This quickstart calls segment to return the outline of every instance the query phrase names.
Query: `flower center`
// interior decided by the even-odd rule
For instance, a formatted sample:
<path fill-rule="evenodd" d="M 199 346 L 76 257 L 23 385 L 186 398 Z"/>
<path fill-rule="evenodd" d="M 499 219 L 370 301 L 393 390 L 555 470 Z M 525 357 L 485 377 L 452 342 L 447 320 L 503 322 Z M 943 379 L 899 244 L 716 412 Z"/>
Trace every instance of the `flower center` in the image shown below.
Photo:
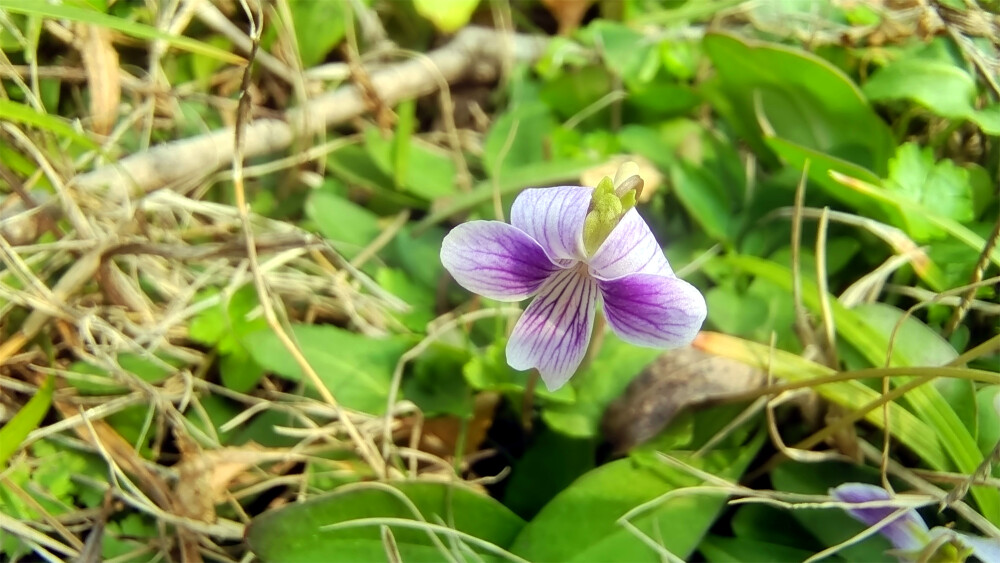
<path fill-rule="evenodd" d="M 612 232 L 626 212 L 634 207 L 644 182 L 638 175 L 638 166 L 632 162 L 626 162 L 618 169 L 614 180 L 607 176 L 602 179 L 593 192 L 588 213 L 585 219 L 583 231 L 584 244 L 587 256 L 592 256 Z"/>

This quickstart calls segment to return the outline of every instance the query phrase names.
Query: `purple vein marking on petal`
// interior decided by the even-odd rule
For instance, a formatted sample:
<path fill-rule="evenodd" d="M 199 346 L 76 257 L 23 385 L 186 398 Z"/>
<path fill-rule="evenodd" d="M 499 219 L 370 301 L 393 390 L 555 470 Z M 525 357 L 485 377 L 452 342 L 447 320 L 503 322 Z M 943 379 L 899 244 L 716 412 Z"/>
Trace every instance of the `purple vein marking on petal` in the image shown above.
<path fill-rule="evenodd" d="M 928 527 L 915 509 L 899 512 L 899 507 L 887 505 L 861 508 L 847 508 L 847 513 L 868 527 L 881 523 L 888 518 L 893 519 L 885 525 L 878 531 L 891 542 L 895 548 L 903 550 L 921 549 L 927 541 Z M 849 504 L 873 503 L 883 501 L 887 503 L 891 501 L 890 494 L 880 487 L 862 483 L 845 483 L 829 491 L 834 499 Z"/>
<path fill-rule="evenodd" d="M 508 361 L 515 369 L 538 368 L 548 389 L 556 389 L 572 376 L 586 352 L 586 345 L 590 338 L 597 295 L 596 282 L 588 276 L 583 268 L 578 267 L 559 272 L 551 277 L 539 291 L 537 298 L 529 306 L 516 326 L 507 347 Z"/>
<path fill-rule="evenodd" d="M 447 235 L 442 243 L 441 256 L 442 263 L 460 285 L 471 291 L 497 300 L 516 301 L 527 297 L 536 292 L 550 275 L 562 267 L 552 262 L 540 245 L 524 232 L 510 225 L 494 221 L 476 221 L 457 226 Z"/>
<path fill-rule="evenodd" d="M 621 278 L 598 281 L 603 298 L 604 308 L 609 325 L 623 340 L 641 346 L 671 348 L 687 344 L 695 337 L 707 314 L 704 298 L 698 290 L 686 282 L 675 277 L 655 274 L 632 274 Z"/>

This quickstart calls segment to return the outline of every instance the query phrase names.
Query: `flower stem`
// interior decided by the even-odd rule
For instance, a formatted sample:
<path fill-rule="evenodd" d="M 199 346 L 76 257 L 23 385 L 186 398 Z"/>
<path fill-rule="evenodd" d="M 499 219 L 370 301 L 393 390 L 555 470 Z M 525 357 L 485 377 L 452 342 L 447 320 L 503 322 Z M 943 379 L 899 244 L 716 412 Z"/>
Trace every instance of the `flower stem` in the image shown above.
<path fill-rule="evenodd" d="M 532 369 L 529 374 L 524 393 L 522 407 L 522 426 L 526 433 L 531 433 L 533 426 L 533 410 L 535 391 L 539 377 L 539 373 L 537 369 Z"/>

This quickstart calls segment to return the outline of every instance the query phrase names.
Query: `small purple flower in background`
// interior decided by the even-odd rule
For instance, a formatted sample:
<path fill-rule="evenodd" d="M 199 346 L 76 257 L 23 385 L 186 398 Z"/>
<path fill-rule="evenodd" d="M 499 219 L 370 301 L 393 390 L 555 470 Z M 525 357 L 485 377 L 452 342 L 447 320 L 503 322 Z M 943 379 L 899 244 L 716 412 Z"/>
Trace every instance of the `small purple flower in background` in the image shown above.
<path fill-rule="evenodd" d="M 849 504 L 872 504 L 863 508 L 846 508 L 847 512 L 855 519 L 869 527 L 878 525 L 880 534 L 887 538 L 894 547 L 893 553 L 902 561 L 930 561 L 961 562 L 972 556 L 985 563 L 1000 563 L 1000 540 L 978 537 L 942 527 L 929 528 L 914 508 L 903 510 L 890 504 L 891 498 L 888 492 L 881 487 L 860 483 L 846 483 L 829 491 L 835 500 Z"/>
<path fill-rule="evenodd" d="M 554 390 L 565 384 L 582 362 L 590 340 L 597 304 L 601 301 L 609 327 L 623 340 L 640 346 L 670 348 L 688 344 L 698 332 L 707 315 L 705 299 L 695 287 L 676 277 L 648 226 L 633 207 L 643 182 L 625 165 L 613 181 L 606 177 L 597 188 L 570 186 L 524 190 L 512 204 L 510 225 L 499 221 L 474 221 L 457 226 L 444 239 L 441 252 L 442 263 L 460 285 L 472 292 L 500 301 L 517 301 L 536 296 L 517 322 L 506 348 L 507 361 L 515 370 L 537 368 L 548 389 Z"/>

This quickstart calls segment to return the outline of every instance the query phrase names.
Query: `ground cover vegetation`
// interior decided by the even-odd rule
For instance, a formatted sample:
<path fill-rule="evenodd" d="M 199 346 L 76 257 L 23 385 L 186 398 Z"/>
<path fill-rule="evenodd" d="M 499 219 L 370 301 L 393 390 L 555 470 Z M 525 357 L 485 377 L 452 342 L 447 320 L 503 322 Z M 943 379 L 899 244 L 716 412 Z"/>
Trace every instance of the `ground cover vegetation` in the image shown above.
<path fill-rule="evenodd" d="M 994 0 L 0 0 L 0 559 L 12 561 L 795 561 L 994 560 L 1000 536 L 1000 192 L 1000 5 Z M 469 259 L 484 239 L 459 239 L 488 221 L 509 233 L 528 223 L 514 201 L 551 201 L 553 186 L 597 187 L 572 268 L 597 309 L 572 361 L 540 355 L 513 329 L 529 297 L 560 299 L 550 286 L 570 276 L 536 252 L 537 284 L 500 293 Z M 617 284 L 598 247 L 632 238 L 652 256 L 627 272 L 646 285 Z M 642 290 L 672 286 L 686 305 L 648 313 Z M 557 249 L 543 230 L 522 236 L 526 248 Z M 654 332 L 672 324 L 689 327 L 672 339 Z M 631 161 L 642 186 L 615 171 Z"/>

